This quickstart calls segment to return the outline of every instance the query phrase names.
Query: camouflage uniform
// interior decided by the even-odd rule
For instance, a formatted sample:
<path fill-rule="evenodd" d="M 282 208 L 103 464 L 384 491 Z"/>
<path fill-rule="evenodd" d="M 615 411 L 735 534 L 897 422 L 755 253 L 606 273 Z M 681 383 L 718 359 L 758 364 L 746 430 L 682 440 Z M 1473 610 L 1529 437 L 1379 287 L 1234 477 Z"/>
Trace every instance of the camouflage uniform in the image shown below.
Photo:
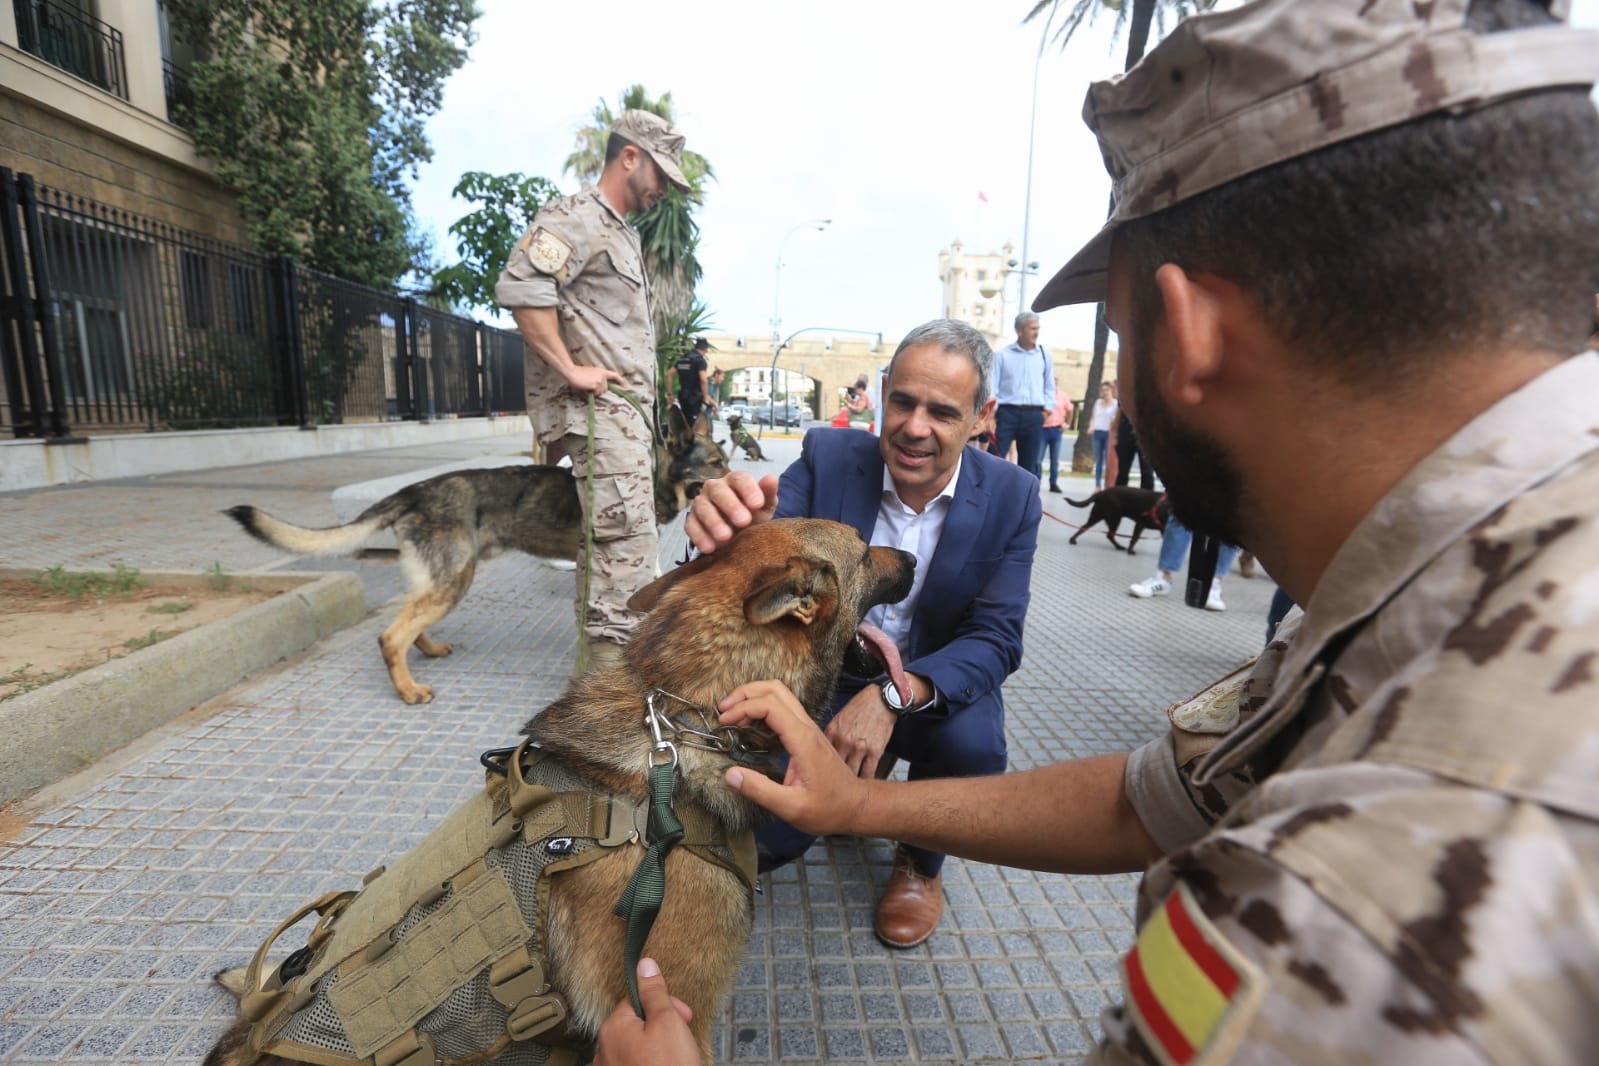
<path fill-rule="evenodd" d="M 623 376 L 623 386 L 648 409 L 657 390 L 654 329 L 649 308 L 649 290 L 638 233 L 595 186 L 578 194 L 546 204 L 516 246 L 496 285 L 496 299 L 505 307 L 557 308 L 561 339 L 576 364 L 612 369 Z M 580 624 L 590 642 L 625 643 L 640 616 L 626 607 L 627 599 L 655 577 L 658 544 L 653 489 L 653 428 L 629 402 L 611 392 L 595 398 L 594 455 L 588 453 L 588 393 L 574 389 L 534 351 L 524 352 L 528 408 L 540 444 L 562 442 L 580 479 L 593 476 L 593 512 L 590 516 L 587 484 L 579 487 L 586 518 L 593 522 L 594 542 L 588 605 L 578 607 Z M 613 130 L 644 149 L 675 184 L 684 185 L 676 158 L 683 141 L 664 121 L 642 112 L 626 111 Z M 578 596 L 589 560 L 579 551 Z"/>
<path fill-rule="evenodd" d="M 1599 581 L 1599 355 L 1579 354 L 1506 396 L 1409 471 L 1349 535 L 1318 582 L 1304 615 L 1289 622 L 1256 662 L 1170 710 L 1170 733 L 1129 756 L 1126 798 L 1166 857 L 1147 872 L 1139 894 L 1137 943 L 1122 962 L 1125 1004 L 1108 1010 L 1095 1062 L 1501 1063 L 1599 1062 Z M 1118 225 L 1300 154 L 1428 114 L 1552 86 L 1591 85 L 1599 70 L 1599 36 L 1551 26 L 1479 36 L 1464 27 L 1465 0 L 1266 0 L 1186 21 L 1129 73 L 1091 87 L 1085 111 L 1117 187 L 1112 221 L 1042 289 L 1034 310 L 1104 298 L 1112 234 Z"/>
<path fill-rule="evenodd" d="M 575 363 L 615 370 L 624 376 L 623 386 L 647 404 L 656 391 L 655 342 L 638 234 L 595 187 L 545 205 L 515 248 L 496 286 L 496 298 L 507 307 L 557 307 L 562 339 Z M 525 353 L 526 398 L 542 445 L 562 441 L 580 478 L 588 471 L 594 475 L 594 547 L 589 601 L 582 622 L 586 636 L 624 643 L 639 617 L 625 607 L 628 597 L 653 580 L 657 553 L 652 470 L 652 429 L 627 401 L 611 392 L 595 398 L 595 454 L 591 463 L 587 431 L 588 393 L 573 389 L 531 349 Z M 586 560 L 581 553 L 577 563 L 579 596 Z M 587 518 L 587 487 L 579 487 Z"/>
<path fill-rule="evenodd" d="M 1212 1022 L 1211 1053 L 1329 1063 L 1599 1062 L 1599 667 L 1599 421 L 1589 408 L 1599 389 L 1599 354 L 1582 354 L 1546 373 L 1475 420 L 1416 468 L 1359 525 L 1330 564 L 1296 629 L 1292 620 L 1253 667 L 1172 708 L 1170 734 L 1133 753 L 1127 772 L 1128 797 L 1167 858 L 1147 872 L 1139 900 L 1140 941 L 1126 1006 L 1107 1013 L 1103 1062 L 1143 1059 L 1168 1001 L 1204 993 L 1203 979 L 1163 949 L 1169 918 L 1151 931 L 1150 918 L 1183 884 L 1185 916 L 1219 949 L 1234 988 Z"/>

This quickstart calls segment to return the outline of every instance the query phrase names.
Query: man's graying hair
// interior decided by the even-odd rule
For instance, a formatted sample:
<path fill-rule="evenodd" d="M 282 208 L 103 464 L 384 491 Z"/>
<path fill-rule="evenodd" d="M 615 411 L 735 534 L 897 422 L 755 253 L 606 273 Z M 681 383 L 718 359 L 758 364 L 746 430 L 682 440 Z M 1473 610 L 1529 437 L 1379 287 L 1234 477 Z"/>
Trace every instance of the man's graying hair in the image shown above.
<path fill-rule="evenodd" d="M 1023 311 L 1016 316 L 1012 327 L 1019 331 L 1026 323 L 1037 321 L 1039 318 L 1038 314 L 1030 311 Z"/>
<path fill-rule="evenodd" d="M 1213 273 L 1239 284 L 1278 337 L 1344 381 L 1404 379 L 1456 351 L 1508 347 L 1574 353 L 1582 347 L 1591 323 L 1599 266 L 1599 118 L 1585 88 L 1534 91 L 1462 114 L 1440 113 L 1344 142 L 1244 177 L 1118 229 L 1117 241 L 1132 271 L 1134 308 L 1140 317 L 1152 316 L 1161 304 L 1153 273 L 1166 262 L 1192 273 Z M 1472 0 L 1467 24 L 1479 34 L 1551 22 L 1544 6 L 1527 0 Z"/>
<path fill-rule="evenodd" d="M 937 319 L 916 327 L 906 334 L 899 344 L 889 365 L 888 376 L 892 380 L 894 366 L 901 354 L 910 348 L 927 345 L 936 345 L 946 353 L 962 355 L 969 359 L 978 372 L 978 382 L 972 411 L 979 411 L 990 396 L 993 358 L 989 344 L 980 332 L 968 324 L 950 319 Z"/>

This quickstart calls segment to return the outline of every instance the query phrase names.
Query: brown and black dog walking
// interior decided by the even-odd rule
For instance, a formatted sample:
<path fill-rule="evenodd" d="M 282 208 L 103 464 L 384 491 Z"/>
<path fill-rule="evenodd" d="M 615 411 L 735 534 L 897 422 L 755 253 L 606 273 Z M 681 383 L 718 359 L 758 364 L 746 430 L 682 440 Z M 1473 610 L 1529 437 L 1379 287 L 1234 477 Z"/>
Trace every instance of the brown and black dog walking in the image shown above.
<path fill-rule="evenodd" d="M 568 468 L 533 465 L 461 470 L 416 482 L 373 504 L 351 523 L 317 530 L 283 522 L 251 506 L 236 506 L 226 512 L 254 537 L 282 551 L 308 555 L 352 554 L 372 535 L 388 528 L 399 544 L 399 558 L 410 583 L 401 614 L 379 637 L 380 650 L 397 693 L 408 703 L 431 702 L 434 690 L 413 680 L 405 658 L 413 644 L 429 658 L 450 655 L 453 646 L 432 640 L 424 631 L 444 619 L 469 590 L 478 564 L 511 550 L 543 558 L 575 560 L 584 537 L 578 484 Z M 667 436 L 656 444 L 654 491 L 657 522 L 664 525 L 674 520 L 705 482 L 728 473 L 727 456 L 711 436 L 709 421 L 703 414 L 691 428 L 674 406 Z"/>

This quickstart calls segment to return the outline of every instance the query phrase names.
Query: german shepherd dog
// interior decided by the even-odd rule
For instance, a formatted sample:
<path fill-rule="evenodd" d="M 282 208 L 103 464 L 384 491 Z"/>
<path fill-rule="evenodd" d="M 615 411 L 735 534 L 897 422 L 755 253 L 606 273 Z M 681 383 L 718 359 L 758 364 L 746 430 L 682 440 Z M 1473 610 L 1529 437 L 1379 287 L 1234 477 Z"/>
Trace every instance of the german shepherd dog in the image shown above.
<path fill-rule="evenodd" d="M 432 701 L 434 690 L 413 680 L 405 658 L 413 643 L 427 657 L 449 656 L 453 646 L 429 638 L 425 630 L 441 621 L 469 590 L 477 565 L 509 550 L 549 559 L 576 559 L 584 538 L 578 483 L 569 468 L 535 465 L 454 471 L 411 484 L 372 505 L 349 524 L 315 530 L 283 522 L 247 504 L 225 511 L 255 538 L 283 551 L 313 556 L 353 553 L 369 536 L 388 528 L 399 543 L 399 558 L 410 583 L 400 615 L 379 637 L 380 650 L 397 693 L 409 704 Z M 674 520 L 706 481 L 728 473 L 727 456 L 711 436 L 709 419 L 702 415 L 691 428 L 673 406 L 666 438 L 655 443 L 654 497 L 657 522 L 664 525 Z"/>
<path fill-rule="evenodd" d="M 727 416 L 727 420 L 732 444 L 742 450 L 749 461 L 761 461 L 765 459 L 758 441 L 742 424 L 742 416 L 735 414 Z"/>
<path fill-rule="evenodd" d="M 891 643 L 862 619 L 870 606 L 902 600 L 912 585 L 915 557 L 896 549 L 868 546 L 854 528 L 826 520 L 785 518 L 747 528 L 715 552 L 684 564 L 634 595 L 631 606 L 648 611 L 619 663 L 571 681 L 563 695 L 522 726 L 527 742 L 507 761 L 519 782 L 527 757 L 554 761 L 612 797 L 647 806 L 649 767 L 663 762 L 661 733 L 651 730 L 652 700 L 665 698 L 683 726 L 676 734 L 674 807 L 690 810 L 748 845 L 747 874 L 689 847 L 689 839 L 666 855 L 664 902 L 645 946 L 693 1012 L 692 1030 L 706 1062 L 711 1062 L 710 1030 L 742 958 L 752 923 L 753 844 L 748 835 L 765 813 L 725 785 L 724 772 L 736 762 L 779 776 L 768 756 L 776 740 L 765 727 L 719 727 L 715 704 L 738 684 L 771 677 L 783 681 L 814 716 L 828 708 L 842 666 L 866 644 L 899 681 L 905 677 Z M 501 893 L 517 864 L 494 850 L 522 846 L 544 808 L 521 812 L 492 796 L 503 786 L 491 772 L 484 794 L 465 804 L 420 845 L 379 873 L 345 906 L 327 907 L 308 947 L 268 970 L 262 946 L 242 988 L 235 970 L 217 977 L 241 998 L 241 1017 L 214 1046 L 205 1066 L 368 1061 L 356 1040 L 353 1061 L 327 1053 L 344 1038 L 309 1040 L 307 1026 L 324 1025 L 345 1007 L 324 984 L 355 987 L 388 951 L 434 960 L 437 944 L 461 944 L 460 935 L 436 928 L 407 947 L 424 907 L 444 907 L 457 889 L 416 874 L 418 856 L 467 836 L 489 850 L 487 887 Z M 527 924 L 542 954 L 538 993 L 559 998 L 565 1022 L 549 1035 L 570 1057 L 591 1058 L 598 1027 L 624 995 L 624 924 L 612 911 L 649 844 L 633 815 L 631 836 L 604 829 L 612 844 L 592 860 L 545 876 L 535 893 L 545 909 Z M 530 1062 L 534 1047 L 506 1035 L 505 1014 L 484 991 L 484 974 L 503 969 L 473 954 L 467 974 L 450 974 L 442 990 L 372 997 L 387 1027 L 367 1044 L 405 1032 L 374 1058 L 397 1063 Z M 422 902 L 362 906 L 362 900 L 393 879 L 427 890 Z M 478 1043 L 463 1045 L 456 1024 L 475 1026 Z M 396 975 L 403 986 L 417 970 L 408 960 Z M 572 841 L 540 839 L 542 851 Z M 695 739 L 719 736 L 724 743 L 695 745 Z M 460 818 L 474 803 L 482 817 Z M 513 936 L 508 948 L 520 953 L 524 942 Z M 398 1025 L 389 1009 L 405 1003 Z"/>
<path fill-rule="evenodd" d="M 1115 486 L 1099 491 L 1084 501 L 1066 500 L 1072 507 L 1091 507 L 1088 519 L 1070 539 L 1069 543 L 1075 545 L 1079 537 L 1095 524 L 1102 522 L 1106 524 L 1106 536 L 1117 550 L 1123 549 L 1116 539 L 1116 532 L 1122 519 L 1131 519 L 1134 524 L 1131 539 L 1125 550 L 1132 555 L 1138 540 L 1145 528 L 1163 531 L 1169 514 L 1169 506 L 1162 493 L 1126 486 Z"/>

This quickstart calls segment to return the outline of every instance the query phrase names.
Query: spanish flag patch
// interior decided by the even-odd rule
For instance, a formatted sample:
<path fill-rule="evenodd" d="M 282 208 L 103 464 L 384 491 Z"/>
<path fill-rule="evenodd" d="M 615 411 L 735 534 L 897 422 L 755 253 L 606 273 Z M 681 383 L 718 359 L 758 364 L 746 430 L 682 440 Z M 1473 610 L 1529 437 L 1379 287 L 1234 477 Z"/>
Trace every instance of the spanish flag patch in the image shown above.
<path fill-rule="evenodd" d="M 1123 961 L 1128 1011 L 1160 1062 L 1176 1066 L 1206 1059 L 1221 1061 L 1231 1053 L 1238 1033 L 1253 1012 L 1264 983 L 1259 969 L 1226 941 L 1195 902 L 1186 885 L 1180 884 L 1141 929 L 1136 944 Z"/>

